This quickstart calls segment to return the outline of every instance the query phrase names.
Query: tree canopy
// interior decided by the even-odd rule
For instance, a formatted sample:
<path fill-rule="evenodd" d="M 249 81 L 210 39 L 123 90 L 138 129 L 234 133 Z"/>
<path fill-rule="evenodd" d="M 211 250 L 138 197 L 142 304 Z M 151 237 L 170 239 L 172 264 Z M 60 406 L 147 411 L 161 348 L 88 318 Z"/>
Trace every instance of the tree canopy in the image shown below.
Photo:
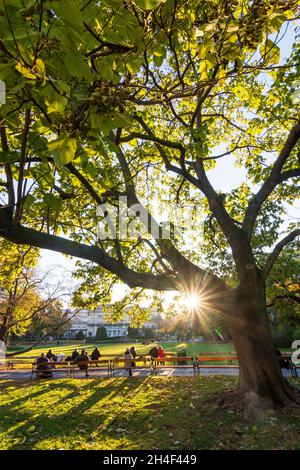
<path fill-rule="evenodd" d="M 109 295 L 111 285 L 118 278 L 133 289 L 133 300 L 145 290 L 197 292 L 203 295 L 203 307 L 221 313 L 229 326 L 239 359 L 239 389 L 241 393 L 252 392 L 275 403 L 286 404 L 300 399 L 283 379 L 269 329 L 266 308 L 266 282 L 284 248 L 289 244 L 296 245 L 300 230 L 286 215 L 287 208 L 292 206 L 298 194 L 300 121 L 299 116 L 299 40 L 297 26 L 299 15 L 299 0 L 104 0 L 100 2 L 91 0 L 23 0 L 21 10 L 19 0 L 3 0 L 0 9 L 0 78 L 6 85 L 6 103 L 0 107 L 1 147 L 0 159 L 1 179 L 0 236 L 15 243 L 53 250 L 82 259 L 77 272 L 84 280 L 75 297 L 76 304 L 98 303 L 103 295 Z M 215 188 L 211 181 L 212 170 L 225 160 L 244 168 L 247 178 L 242 184 L 227 191 Z M 180 237 L 181 222 L 163 211 L 165 205 L 187 215 L 184 235 Z M 130 233 L 121 233 L 119 223 L 125 205 L 129 209 Z M 110 228 L 106 240 L 99 228 L 100 221 Z M 170 236 L 165 236 L 165 221 L 170 218 Z M 227 171 L 223 179 L 231 179 Z M 117 217 L 110 211 L 115 208 Z"/>
<path fill-rule="evenodd" d="M 292 204 L 297 194 L 296 177 L 299 173 L 299 109 L 295 94 L 299 69 L 299 42 L 292 32 L 299 14 L 297 1 L 215 1 L 138 0 L 125 2 L 117 0 L 99 2 L 93 1 L 24 1 L 22 10 L 17 0 L 4 0 L 1 7 L 0 78 L 5 82 L 7 91 L 6 103 L 0 107 L 2 151 L 0 155 L 2 204 L 0 224 L 1 235 L 13 241 L 56 250 L 96 263 L 79 267 L 79 272 L 85 279 L 82 291 L 88 287 L 96 303 L 106 283 L 105 293 L 116 276 L 132 287 L 166 290 L 182 288 L 182 272 L 195 272 L 218 283 L 217 275 L 235 286 L 244 264 L 263 263 L 266 277 L 284 245 L 299 233 L 291 223 L 287 229 L 291 232 L 266 259 L 282 230 L 286 204 Z M 144 233 L 140 236 L 98 240 L 96 207 L 101 204 L 116 205 L 119 197 L 126 195 L 128 206 L 141 202 L 153 226 L 159 229 L 159 221 L 149 209 L 152 201 L 180 206 L 184 210 L 201 208 L 202 219 L 183 240 L 153 239 Z M 221 159 L 227 159 L 246 169 L 248 181 L 224 194 L 214 189 L 209 180 L 209 173 Z M 294 39 L 289 57 L 280 58 L 280 41 L 288 29 Z M 246 246 L 241 260 L 237 245 L 243 235 Z"/>

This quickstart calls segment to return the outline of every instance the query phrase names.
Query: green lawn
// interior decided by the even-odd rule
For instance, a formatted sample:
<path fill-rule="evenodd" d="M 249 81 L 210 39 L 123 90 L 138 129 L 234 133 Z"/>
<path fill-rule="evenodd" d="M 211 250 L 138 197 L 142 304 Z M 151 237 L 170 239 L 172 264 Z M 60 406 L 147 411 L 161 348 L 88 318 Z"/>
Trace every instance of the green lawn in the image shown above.
<path fill-rule="evenodd" d="M 173 378 L 151 377 L 144 379 L 114 378 L 98 380 L 92 379 L 83 380 L 62 379 L 47 381 L 16 382 L 8 381 L 0 381 L 0 449 L 176 449 L 300 449 L 300 436 L 299 432 L 300 410 L 294 409 L 270 414 L 267 422 L 262 425 L 246 422 L 239 413 L 221 410 L 215 406 L 213 401 L 207 402 L 216 391 L 220 392 L 230 390 L 235 386 L 236 379 L 232 377 L 216 376 L 193 378 Z"/>
<path fill-rule="evenodd" d="M 159 343 L 154 343 L 150 345 L 143 345 L 140 343 L 110 343 L 106 342 L 94 344 L 85 344 L 78 342 L 76 343 L 66 343 L 60 346 L 53 345 L 39 346 L 30 351 L 19 356 L 19 357 L 36 356 L 42 352 L 46 352 L 51 348 L 55 354 L 61 352 L 69 355 L 76 347 L 77 349 L 86 348 L 90 354 L 96 345 L 102 354 L 113 354 L 122 355 L 127 347 L 135 346 L 138 354 L 143 354 L 148 353 L 152 346 Z M 233 344 L 230 342 L 226 343 L 220 342 L 194 343 L 187 343 L 183 342 L 179 343 L 169 342 L 161 343 L 166 352 L 175 352 L 179 349 L 186 349 L 188 355 L 195 355 L 204 352 L 213 352 L 222 353 L 234 351 Z"/>

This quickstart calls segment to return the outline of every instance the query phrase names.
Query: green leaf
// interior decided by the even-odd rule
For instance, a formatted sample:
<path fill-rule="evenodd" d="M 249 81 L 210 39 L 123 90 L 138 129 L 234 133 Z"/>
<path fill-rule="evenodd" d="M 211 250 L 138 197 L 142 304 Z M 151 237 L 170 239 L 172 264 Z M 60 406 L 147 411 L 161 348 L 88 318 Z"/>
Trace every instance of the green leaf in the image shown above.
<path fill-rule="evenodd" d="M 137 6 L 143 10 L 152 10 L 156 9 L 159 5 L 165 3 L 166 0 L 136 0 L 135 2 Z"/>
<path fill-rule="evenodd" d="M 57 14 L 57 15 L 61 17 L 65 24 L 79 32 L 83 31 L 83 23 L 82 16 L 80 10 L 73 1 L 69 0 L 60 0 L 51 3 L 51 7 Z"/>
<path fill-rule="evenodd" d="M 113 58 L 109 57 L 104 57 L 102 58 L 97 60 L 97 68 L 99 72 L 99 75 L 104 79 L 109 81 L 114 82 L 118 79 L 118 75 L 115 72 L 113 68 L 113 62 L 114 62 Z"/>
<path fill-rule="evenodd" d="M 62 206 L 62 199 L 58 196 L 54 196 L 54 195 L 50 193 L 46 193 L 43 198 L 44 202 L 52 211 L 57 213 L 61 208 Z"/>
<path fill-rule="evenodd" d="M 5 80 L 11 73 L 14 66 L 13 62 L 9 62 L 9 63 L 0 64 L 0 78 L 1 80 Z"/>
<path fill-rule="evenodd" d="M 163 63 L 164 58 L 161 56 L 159 56 L 153 55 L 153 60 L 154 64 L 158 67 L 162 67 L 161 66 Z"/>
<path fill-rule="evenodd" d="M 57 113 L 63 113 L 65 109 L 68 102 L 67 98 L 61 97 L 59 97 L 59 99 L 51 103 L 48 108 L 48 112 L 49 114 L 54 112 Z"/>
<path fill-rule="evenodd" d="M 115 128 L 123 128 L 127 126 L 132 124 L 131 118 L 123 114 L 118 112 L 103 113 L 95 112 L 90 113 L 90 120 L 92 128 L 97 128 L 107 135 L 110 131 Z"/>
<path fill-rule="evenodd" d="M 200 76 L 201 80 L 204 80 L 208 78 L 208 64 L 206 60 L 201 60 L 199 71 L 200 71 Z"/>
<path fill-rule="evenodd" d="M 91 72 L 88 65 L 81 54 L 79 53 L 70 52 L 66 54 L 65 55 L 64 60 L 66 68 L 71 75 L 75 77 L 82 78 L 90 79 L 91 77 Z"/>
<path fill-rule="evenodd" d="M 128 58 L 126 62 L 126 66 L 130 73 L 131 72 L 133 74 L 138 72 L 141 66 L 142 61 L 140 57 L 136 54 L 131 54 Z"/>
<path fill-rule="evenodd" d="M 48 143 L 49 150 L 52 152 L 55 164 L 59 167 L 62 167 L 72 161 L 75 155 L 77 146 L 76 139 L 67 137 L 64 137 Z"/>
<path fill-rule="evenodd" d="M 280 58 L 280 49 L 272 40 L 268 39 L 267 39 L 264 45 L 260 46 L 260 53 L 266 64 L 276 64 L 279 62 Z"/>
<path fill-rule="evenodd" d="M 0 151 L 0 162 L 3 163 L 7 164 L 17 162 L 19 158 L 19 154 L 17 152 L 11 151 Z"/>

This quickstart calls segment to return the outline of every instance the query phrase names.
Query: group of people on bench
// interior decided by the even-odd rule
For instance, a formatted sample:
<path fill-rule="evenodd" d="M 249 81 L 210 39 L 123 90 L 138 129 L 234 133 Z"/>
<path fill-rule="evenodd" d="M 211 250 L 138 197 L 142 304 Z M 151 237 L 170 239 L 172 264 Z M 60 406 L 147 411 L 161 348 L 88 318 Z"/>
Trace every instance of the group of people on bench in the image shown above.
<path fill-rule="evenodd" d="M 65 354 L 59 354 L 55 355 L 50 349 L 47 353 L 48 354 L 42 353 L 36 361 L 37 366 L 36 370 L 39 372 L 41 377 L 52 377 L 52 370 L 56 368 L 54 363 L 63 362 L 61 361 L 78 363 L 79 369 L 85 372 L 85 376 L 88 377 L 88 361 L 98 361 L 101 355 L 99 349 L 96 347 L 91 354 L 90 357 L 86 349 L 82 349 L 80 354 L 76 348 L 71 355 L 64 358 Z M 125 350 L 124 357 L 124 366 L 127 371 L 128 369 L 129 376 L 132 376 L 132 370 L 136 365 L 135 361 L 137 354 L 134 346 Z M 164 359 L 166 355 L 165 352 L 161 346 L 153 346 L 148 353 L 152 361 L 161 365 L 165 365 Z M 281 353 L 277 348 L 276 352 L 279 359 L 280 368 L 292 369 L 292 363 L 290 359 L 282 357 Z M 297 376 L 297 372 L 295 372 L 295 376 Z"/>
<path fill-rule="evenodd" d="M 134 347 L 132 346 L 131 348 L 127 348 L 124 354 L 124 367 L 128 370 L 129 376 L 132 376 L 132 370 L 136 365 L 136 364 L 135 360 L 137 355 Z M 160 345 L 159 347 L 155 346 L 150 349 L 149 354 L 152 361 L 158 362 L 162 365 L 165 365 L 164 359 L 165 357 L 165 353 L 162 347 Z"/>
<path fill-rule="evenodd" d="M 85 371 L 87 377 L 88 375 L 88 365 L 86 362 L 91 360 L 94 361 L 98 361 L 101 355 L 99 350 L 96 346 L 92 353 L 90 357 L 86 349 L 82 349 L 80 354 L 76 348 L 72 353 L 73 354 L 65 358 L 65 354 L 59 354 L 55 355 L 50 349 L 45 355 L 45 353 L 41 353 L 40 357 L 36 359 L 37 370 L 43 378 L 52 377 L 52 369 L 55 369 L 55 363 L 62 362 L 62 361 L 69 362 L 78 363 L 79 369 Z"/>
<path fill-rule="evenodd" d="M 40 374 L 41 377 L 52 377 L 52 370 L 56 368 L 54 363 L 65 361 L 66 362 L 78 363 L 78 368 L 85 372 L 85 376 L 89 377 L 88 371 L 89 361 L 98 361 L 101 355 L 99 349 L 96 347 L 93 351 L 90 357 L 86 349 L 82 349 L 80 353 L 77 348 L 67 357 L 63 354 L 54 354 L 51 349 L 46 353 L 41 353 L 40 357 L 36 360 L 37 370 Z M 132 370 L 136 365 L 135 361 L 137 354 L 134 346 L 125 350 L 124 357 L 124 366 L 127 371 L 128 369 L 129 376 L 132 376 Z M 158 362 L 162 365 L 164 365 L 165 352 L 161 346 L 153 346 L 149 352 L 151 359 Z"/>
<path fill-rule="evenodd" d="M 165 365 L 164 359 L 166 355 L 165 352 L 161 346 L 154 346 L 154 347 L 150 349 L 149 354 L 152 360 L 159 362 L 161 365 Z"/>

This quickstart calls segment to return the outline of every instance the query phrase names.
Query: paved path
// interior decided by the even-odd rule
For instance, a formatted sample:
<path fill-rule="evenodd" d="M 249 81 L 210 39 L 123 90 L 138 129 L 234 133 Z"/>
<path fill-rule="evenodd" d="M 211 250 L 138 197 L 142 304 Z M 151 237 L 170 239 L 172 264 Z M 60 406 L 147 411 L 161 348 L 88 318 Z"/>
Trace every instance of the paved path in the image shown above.
<path fill-rule="evenodd" d="M 31 378 L 31 370 L 14 370 L 6 371 L 0 370 L 0 380 L 27 380 Z M 238 367 L 226 367 L 220 368 L 217 367 L 213 368 L 202 368 L 199 375 L 227 375 L 236 376 L 240 373 Z M 157 376 L 176 376 L 193 377 L 193 369 L 182 369 L 169 367 L 171 368 L 161 369 L 157 372 Z M 133 377 L 141 378 L 149 376 L 149 368 L 134 370 L 133 373 Z M 89 372 L 89 378 L 103 378 L 107 377 L 107 371 L 94 371 L 90 369 Z M 128 372 L 124 370 L 115 370 L 115 377 L 124 377 L 128 376 Z M 66 375 L 61 373 L 54 373 L 54 378 L 59 378 L 66 377 Z M 80 372 L 76 372 L 76 378 L 85 378 L 84 373 Z M 283 370 L 284 377 L 292 376 L 290 372 Z M 300 369 L 298 366 L 298 378 L 299 376 Z"/>

